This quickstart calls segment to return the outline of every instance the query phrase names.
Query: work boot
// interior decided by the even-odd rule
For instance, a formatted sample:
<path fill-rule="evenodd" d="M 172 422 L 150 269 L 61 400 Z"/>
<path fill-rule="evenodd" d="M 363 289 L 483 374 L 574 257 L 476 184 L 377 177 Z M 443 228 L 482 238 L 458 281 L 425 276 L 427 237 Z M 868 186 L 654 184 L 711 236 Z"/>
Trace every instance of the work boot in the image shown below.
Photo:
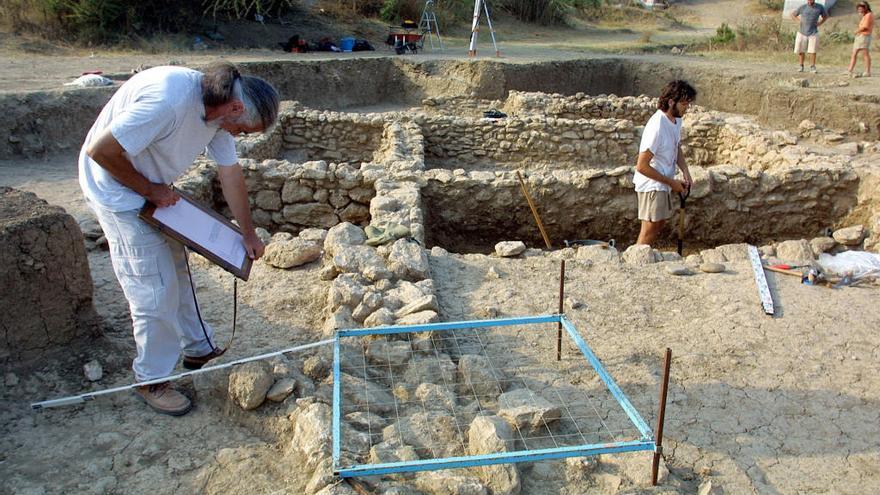
<path fill-rule="evenodd" d="M 135 392 L 137 397 L 148 405 L 157 412 L 173 416 L 182 416 L 191 410 L 192 404 L 188 398 L 171 386 L 170 382 L 162 382 L 162 383 L 136 387 Z"/>
<path fill-rule="evenodd" d="M 183 367 L 190 370 L 200 369 L 211 360 L 224 354 L 227 350 L 220 348 L 214 348 L 212 351 L 205 355 L 201 356 L 188 356 L 184 355 L 183 362 Z"/>

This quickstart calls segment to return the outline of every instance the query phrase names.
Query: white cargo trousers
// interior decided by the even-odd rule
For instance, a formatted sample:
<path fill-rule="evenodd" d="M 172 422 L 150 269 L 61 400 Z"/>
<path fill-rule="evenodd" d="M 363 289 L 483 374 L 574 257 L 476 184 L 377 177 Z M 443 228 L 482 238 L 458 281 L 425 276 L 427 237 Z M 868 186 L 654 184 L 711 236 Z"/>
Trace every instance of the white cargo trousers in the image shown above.
<path fill-rule="evenodd" d="M 114 271 L 129 304 L 137 353 L 132 365 L 137 381 L 144 381 L 168 376 L 173 370 L 182 352 L 189 356 L 204 356 L 212 350 L 199 321 L 187 272 L 184 248 L 182 244 L 168 237 L 138 218 L 138 211 L 111 212 L 89 201 L 89 205 L 96 214 L 108 242 Z M 213 342 L 213 329 L 205 322 L 205 330 Z"/>

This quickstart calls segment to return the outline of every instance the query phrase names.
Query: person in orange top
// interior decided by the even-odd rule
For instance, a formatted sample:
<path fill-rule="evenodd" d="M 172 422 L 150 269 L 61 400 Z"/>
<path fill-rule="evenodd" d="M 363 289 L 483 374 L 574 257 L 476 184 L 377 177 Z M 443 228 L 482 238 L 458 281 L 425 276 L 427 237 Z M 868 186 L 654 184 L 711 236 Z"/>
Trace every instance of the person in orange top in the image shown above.
<path fill-rule="evenodd" d="M 861 51 L 863 55 L 866 71 L 864 77 L 871 77 L 871 60 L 869 52 L 874 23 L 874 16 L 868 3 L 863 1 L 858 3 L 856 7 L 858 13 L 861 17 L 858 27 L 855 32 L 855 37 L 851 59 L 848 70 L 848 74 L 852 77 L 858 54 Z"/>

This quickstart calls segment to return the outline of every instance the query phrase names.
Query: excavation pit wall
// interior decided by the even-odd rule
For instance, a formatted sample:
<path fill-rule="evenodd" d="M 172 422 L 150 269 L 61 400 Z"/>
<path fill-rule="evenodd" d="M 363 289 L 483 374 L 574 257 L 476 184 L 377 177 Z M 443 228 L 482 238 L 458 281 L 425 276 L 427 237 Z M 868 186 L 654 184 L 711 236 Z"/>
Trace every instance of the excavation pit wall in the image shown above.
<path fill-rule="evenodd" d="M 721 244 L 744 242 L 764 244 L 774 240 L 812 238 L 840 222 L 857 202 L 858 178 L 852 169 L 817 166 L 763 172 L 728 166 L 708 168 L 692 167 L 694 185 L 687 203 L 687 238 L 690 247 L 710 247 Z M 428 170 L 423 194 L 428 228 L 426 236 L 427 247 L 440 246 L 452 252 L 492 252 L 497 241 L 520 240 L 533 247 L 544 247 L 543 241 L 514 172 Z M 560 248 L 563 240 L 587 239 L 614 240 L 623 246 L 633 243 L 638 235 L 637 202 L 633 188 L 631 167 L 620 167 L 612 170 L 564 171 L 525 174 L 526 183 L 554 247 Z M 667 229 L 665 244 L 673 245 L 672 229 Z"/>

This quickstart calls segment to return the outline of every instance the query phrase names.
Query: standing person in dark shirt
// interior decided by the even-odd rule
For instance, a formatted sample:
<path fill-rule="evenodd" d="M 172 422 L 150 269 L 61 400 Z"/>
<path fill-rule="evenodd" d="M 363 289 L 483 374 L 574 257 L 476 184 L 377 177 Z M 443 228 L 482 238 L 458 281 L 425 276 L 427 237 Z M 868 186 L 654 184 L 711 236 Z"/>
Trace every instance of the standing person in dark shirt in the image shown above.
<path fill-rule="evenodd" d="M 799 63 L 799 72 L 804 72 L 804 65 L 805 53 L 810 54 L 810 71 L 816 74 L 816 54 L 818 47 L 818 26 L 821 26 L 829 17 L 824 6 L 815 3 L 815 0 L 806 0 L 806 4 L 802 5 L 792 13 L 792 18 L 800 23 L 795 42 L 794 52 L 798 55 Z"/>

